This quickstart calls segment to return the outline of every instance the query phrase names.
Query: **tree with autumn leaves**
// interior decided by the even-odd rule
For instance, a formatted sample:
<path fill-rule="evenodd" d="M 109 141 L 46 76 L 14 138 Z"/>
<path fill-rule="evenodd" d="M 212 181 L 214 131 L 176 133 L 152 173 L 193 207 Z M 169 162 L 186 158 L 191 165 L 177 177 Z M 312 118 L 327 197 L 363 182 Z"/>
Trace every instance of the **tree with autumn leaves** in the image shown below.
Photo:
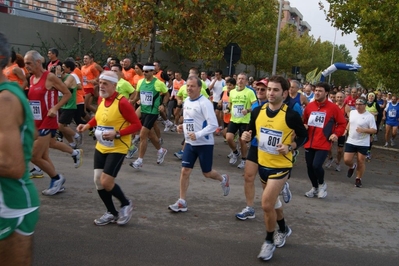
<path fill-rule="evenodd" d="M 359 81 L 363 86 L 376 88 L 379 84 L 383 84 L 386 89 L 398 92 L 397 85 L 399 78 L 399 36 L 397 32 L 399 28 L 399 6 L 397 0 L 378 0 L 374 1 L 364 0 L 326 0 L 329 4 L 328 10 L 320 1 L 320 6 L 324 9 L 328 18 L 332 25 L 340 29 L 345 33 L 350 33 L 355 32 L 358 37 L 358 42 L 361 47 L 359 52 L 358 61 L 362 68 L 358 75 Z"/>
<path fill-rule="evenodd" d="M 141 53 L 140 47 L 148 44 L 150 51 L 148 61 L 154 61 L 155 45 L 156 40 L 162 42 L 162 49 L 166 51 L 170 50 L 175 52 L 181 57 L 193 61 L 202 60 L 208 66 L 220 67 L 219 63 L 223 60 L 224 48 L 231 42 L 238 43 L 242 50 L 241 63 L 254 66 L 256 70 L 270 71 L 272 67 L 278 10 L 278 2 L 273 0 L 268 1 L 260 0 L 221 0 L 217 1 L 195 0 L 183 0 L 179 1 L 169 0 L 118 0 L 114 1 L 96 0 L 79 0 L 78 5 L 83 17 L 89 22 L 96 25 L 96 29 L 104 33 L 108 45 L 114 53 L 124 55 L 134 53 Z M 277 71 L 281 73 L 290 73 L 292 65 L 301 65 L 304 71 L 310 71 L 317 67 L 324 68 L 329 65 L 330 55 L 323 63 L 314 61 L 321 58 L 320 52 L 314 54 L 312 47 L 317 47 L 317 42 L 312 37 L 306 36 L 299 38 L 292 30 L 287 28 L 280 39 L 279 60 Z"/>

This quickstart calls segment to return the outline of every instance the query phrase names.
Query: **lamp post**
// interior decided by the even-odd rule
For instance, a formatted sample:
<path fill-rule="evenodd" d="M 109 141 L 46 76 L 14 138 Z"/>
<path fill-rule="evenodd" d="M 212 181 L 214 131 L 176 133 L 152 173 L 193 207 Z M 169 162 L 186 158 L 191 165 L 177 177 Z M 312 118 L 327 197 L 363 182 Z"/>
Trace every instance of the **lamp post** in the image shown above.
<path fill-rule="evenodd" d="M 277 65 L 278 53 L 279 37 L 280 33 L 281 19 L 282 7 L 284 0 L 280 0 L 279 5 L 278 21 L 277 28 L 276 36 L 275 51 L 273 61 L 272 75 L 276 75 L 276 69 Z"/>
<path fill-rule="evenodd" d="M 334 56 L 335 46 L 336 40 L 337 28 L 335 28 L 335 32 L 333 46 L 332 50 L 331 61 L 330 65 L 332 65 L 334 60 Z M 331 75 L 330 73 L 328 83 L 331 84 L 331 77 L 332 73 Z"/>

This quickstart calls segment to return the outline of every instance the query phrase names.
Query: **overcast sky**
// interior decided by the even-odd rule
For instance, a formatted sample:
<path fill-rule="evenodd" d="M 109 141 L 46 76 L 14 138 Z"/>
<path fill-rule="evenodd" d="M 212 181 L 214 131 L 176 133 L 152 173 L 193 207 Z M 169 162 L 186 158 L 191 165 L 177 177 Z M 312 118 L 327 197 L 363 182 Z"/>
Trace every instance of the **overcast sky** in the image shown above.
<path fill-rule="evenodd" d="M 329 22 L 326 21 L 324 11 L 319 9 L 318 3 L 320 0 L 288 0 L 291 7 L 296 7 L 303 16 L 303 20 L 307 22 L 311 27 L 310 35 L 313 35 L 316 40 L 319 36 L 321 39 L 321 41 L 329 41 L 334 44 L 335 28 L 332 27 Z M 352 33 L 353 34 L 342 36 L 342 31 L 337 31 L 335 44 L 339 45 L 344 44 L 349 51 L 352 57 L 354 62 L 357 62 L 356 58 L 357 58 L 359 48 L 355 46 L 354 42 L 356 39 L 356 34 Z M 328 7 L 328 3 L 322 0 L 325 6 Z"/>

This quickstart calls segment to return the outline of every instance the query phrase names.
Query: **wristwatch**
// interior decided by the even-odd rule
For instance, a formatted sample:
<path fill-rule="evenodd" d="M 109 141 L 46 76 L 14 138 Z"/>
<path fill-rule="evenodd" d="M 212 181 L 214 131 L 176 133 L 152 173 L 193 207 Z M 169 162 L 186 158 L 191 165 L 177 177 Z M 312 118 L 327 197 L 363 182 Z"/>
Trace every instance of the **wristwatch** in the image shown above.
<path fill-rule="evenodd" d="M 116 139 L 120 139 L 121 136 L 119 131 L 116 131 L 115 138 Z"/>
<path fill-rule="evenodd" d="M 287 145 L 289 153 L 290 152 L 293 150 L 291 145 Z"/>

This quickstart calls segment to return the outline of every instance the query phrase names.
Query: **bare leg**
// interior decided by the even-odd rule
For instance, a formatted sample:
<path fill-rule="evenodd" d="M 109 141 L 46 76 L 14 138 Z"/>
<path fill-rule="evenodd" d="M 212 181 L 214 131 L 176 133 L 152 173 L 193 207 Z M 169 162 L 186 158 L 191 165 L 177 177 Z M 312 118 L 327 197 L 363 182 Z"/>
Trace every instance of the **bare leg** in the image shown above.
<path fill-rule="evenodd" d="M 34 236 L 24 236 L 15 232 L 12 235 L 3 240 L 0 240 L 0 265 L 24 266 L 33 264 L 32 263 L 33 237 Z"/>

